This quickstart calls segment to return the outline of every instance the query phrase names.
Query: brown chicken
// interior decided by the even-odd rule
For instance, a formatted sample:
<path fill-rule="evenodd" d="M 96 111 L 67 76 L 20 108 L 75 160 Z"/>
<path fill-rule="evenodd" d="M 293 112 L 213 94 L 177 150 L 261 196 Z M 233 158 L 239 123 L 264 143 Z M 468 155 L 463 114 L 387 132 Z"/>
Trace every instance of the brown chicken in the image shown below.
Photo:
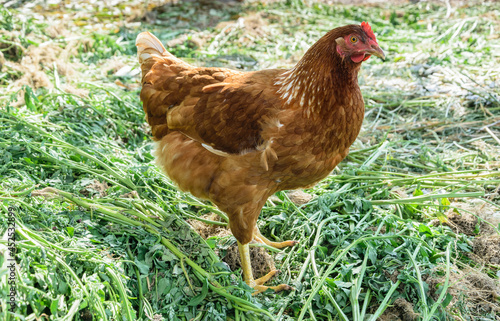
<path fill-rule="evenodd" d="M 194 67 L 170 54 L 156 37 L 147 31 L 139 34 L 136 41 L 139 61 L 142 69 L 142 83 L 141 100 L 157 146 L 155 153 L 159 165 L 180 188 L 200 198 L 209 200 L 228 215 L 230 228 L 238 243 L 244 279 L 258 293 L 270 288 L 276 291 L 290 289 L 286 284 L 270 287 L 262 285 L 278 271 L 272 271 L 256 281 L 252 275 L 248 243 L 253 240 L 278 248 L 294 245 L 294 241 L 272 242 L 260 234 L 256 221 L 266 200 L 277 191 L 309 187 L 326 177 L 347 154 L 351 145 L 359 133 L 364 115 L 364 103 L 357 81 L 357 76 L 361 63 L 372 55 L 385 58 L 369 25 L 364 22 L 360 25 L 349 25 L 333 29 L 312 46 L 292 70 L 276 69 L 244 72 L 221 68 Z"/>

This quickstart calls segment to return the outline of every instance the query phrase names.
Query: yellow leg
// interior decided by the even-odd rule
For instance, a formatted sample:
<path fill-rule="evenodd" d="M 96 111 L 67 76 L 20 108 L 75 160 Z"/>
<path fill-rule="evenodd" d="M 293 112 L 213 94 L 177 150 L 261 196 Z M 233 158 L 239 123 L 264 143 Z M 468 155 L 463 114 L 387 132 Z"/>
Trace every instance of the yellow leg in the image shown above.
<path fill-rule="evenodd" d="M 285 290 L 291 290 L 292 288 L 285 284 L 281 284 L 277 286 L 264 286 L 263 284 L 275 275 L 279 270 L 273 270 L 264 276 L 256 280 L 253 277 L 251 266 L 250 253 L 248 244 L 241 244 L 239 241 L 237 242 L 240 255 L 241 263 L 244 279 L 247 284 L 248 285 L 257 291 L 251 294 L 254 295 L 263 292 L 268 289 L 271 289 L 277 292 Z"/>
<path fill-rule="evenodd" d="M 292 246 L 296 245 L 299 242 L 290 240 L 282 242 L 275 242 L 271 241 L 265 237 L 261 234 L 259 228 L 256 226 L 254 230 L 253 237 L 254 235 L 254 240 L 260 243 L 270 245 L 268 246 L 274 247 L 280 249 L 285 247 Z"/>

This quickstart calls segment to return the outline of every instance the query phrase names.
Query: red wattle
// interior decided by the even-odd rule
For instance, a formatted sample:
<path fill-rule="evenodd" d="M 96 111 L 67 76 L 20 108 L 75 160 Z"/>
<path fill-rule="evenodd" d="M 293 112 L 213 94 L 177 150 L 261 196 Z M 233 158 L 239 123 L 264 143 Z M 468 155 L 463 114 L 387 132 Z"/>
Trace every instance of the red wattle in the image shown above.
<path fill-rule="evenodd" d="M 351 60 L 356 63 L 358 63 L 362 61 L 364 61 L 365 55 L 364 53 L 359 53 L 361 54 L 355 54 L 351 56 Z"/>

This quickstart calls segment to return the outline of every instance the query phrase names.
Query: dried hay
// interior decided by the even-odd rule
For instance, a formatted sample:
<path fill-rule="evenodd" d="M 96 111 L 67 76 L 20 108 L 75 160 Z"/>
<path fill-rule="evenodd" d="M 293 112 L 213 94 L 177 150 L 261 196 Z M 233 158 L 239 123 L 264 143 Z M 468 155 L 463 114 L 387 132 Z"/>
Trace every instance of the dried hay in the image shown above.
<path fill-rule="evenodd" d="M 0 43 L 0 49 L 5 54 L 5 59 L 0 59 L 0 67 L 5 71 L 10 69 L 10 72 L 19 75 L 17 78 L 13 77 L 11 82 L 8 86 L 7 91 L 12 92 L 18 92 L 17 100 L 12 104 L 15 106 L 25 105 L 23 87 L 28 85 L 35 91 L 40 88 L 54 88 L 54 84 L 48 75 L 53 74 L 57 71 L 57 75 L 65 78 L 66 83 L 61 85 L 59 89 L 72 94 L 80 96 L 88 96 L 88 90 L 78 89 L 72 84 L 72 79 L 79 79 L 78 74 L 78 70 L 84 69 L 84 65 L 78 62 L 71 61 L 71 58 L 77 54 L 78 41 L 72 40 L 63 44 L 53 39 L 64 37 L 69 37 L 73 34 L 62 23 L 52 24 L 45 30 L 51 39 L 44 38 L 36 40 L 42 44 L 38 45 L 34 45 L 24 48 L 19 40 L 21 36 L 19 31 L 0 30 L 3 39 Z"/>

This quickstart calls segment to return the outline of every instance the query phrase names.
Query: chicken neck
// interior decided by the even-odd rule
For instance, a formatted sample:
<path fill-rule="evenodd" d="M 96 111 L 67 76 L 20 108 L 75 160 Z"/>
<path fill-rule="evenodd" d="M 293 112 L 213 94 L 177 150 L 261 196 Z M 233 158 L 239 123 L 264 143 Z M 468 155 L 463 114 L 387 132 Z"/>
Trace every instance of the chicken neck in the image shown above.
<path fill-rule="evenodd" d="M 291 69 L 285 72 L 276 78 L 275 84 L 281 86 L 278 91 L 286 106 L 304 109 L 304 115 L 308 118 L 317 116 L 319 120 L 332 114 L 340 107 L 352 106 L 356 109 L 360 103 L 364 106 L 359 87 L 357 77 L 361 64 L 342 57 L 337 53 L 334 39 L 338 37 L 338 33 L 333 30 L 322 38 L 309 49 L 301 60 Z"/>

